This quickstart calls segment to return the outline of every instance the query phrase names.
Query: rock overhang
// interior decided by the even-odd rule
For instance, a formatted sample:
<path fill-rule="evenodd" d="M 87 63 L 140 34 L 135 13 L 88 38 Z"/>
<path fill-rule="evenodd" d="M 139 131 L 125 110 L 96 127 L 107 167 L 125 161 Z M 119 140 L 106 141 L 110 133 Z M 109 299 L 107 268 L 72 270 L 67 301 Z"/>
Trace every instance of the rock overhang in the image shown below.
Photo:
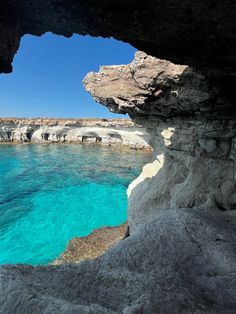
<path fill-rule="evenodd" d="M 204 118 L 211 120 L 215 119 L 222 120 L 229 120 L 236 119 L 236 110 L 233 92 L 229 93 L 225 92 L 225 85 L 228 86 L 226 81 L 222 85 L 222 81 L 196 72 L 193 68 L 183 65 L 174 64 L 168 61 L 160 59 L 150 56 L 143 52 L 139 51 L 135 55 L 134 59 L 130 64 L 126 65 L 106 67 L 101 67 L 98 73 L 91 72 L 84 78 L 84 85 L 86 89 L 93 97 L 98 102 L 109 108 L 112 112 L 121 113 L 127 113 L 133 118 L 138 119 L 142 118 L 150 120 L 150 117 L 165 119 L 179 117 L 183 117 L 199 119 Z"/>
<path fill-rule="evenodd" d="M 236 75 L 236 6 L 233 0 L 220 1 L 206 0 L 178 1 L 153 0 L 139 1 L 92 0 L 88 1 L 76 0 L 49 0 L 45 1 L 33 0 L 18 1 L 14 0 L 2 0 L 0 6 L 0 38 L 1 42 L 0 53 L 0 71 L 5 73 L 12 71 L 11 64 L 14 56 L 19 46 L 21 37 L 25 34 L 40 35 L 48 31 L 68 37 L 77 34 L 108 37 L 112 37 L 129 43 L 137 48 L 157 57 L 169 60 L 175 63 L 187 64 L 203 71 L 211 72 L 215 75 Z"/>
<path fill-rule="evenodd" d="M 104 103 L 114 111 L 127 112 L 146 123 L 153 138 L 155 150 L 163 153 L 144 172 L 142 178 L 131 189 L 129 203 L 129 219 L 135 232 L 130 237 L 96 260 L 68 266 L 57 267 L 1 266 L 1 310 L 5 313 L 36 313 L 57 311 L 64 313 L 75 311 L 82 313 L 153 313 L 182 312 L 183 308 L 190 313 L 235 313 L 235 212 L 227 209 L 235 209 L 236 199 L 235 195 L 236 187 L 235 168 L 236 136 L 234 116 L 235 99 L 234 92 L 236 67 L 236 6 L 233 0 L 218 1 L 210 0 L 175 1 L 157 0 L 136 1 L 96 0 L 23 0 L 2 0 L 0 4 L 0 72 L 10 72 L 12 59 L 24 34 L 41 35 L 48 31 L 69 37 L 74 33 L 116 38 L 125 41 L 154 56 L 170 60 L 175 63 L 186 64 L 194 69 L 169 63 L 162 60 L 156 61 L 142 53 L 144 61 L 148 59 L 153 66 L 145 66 L 141 71 L 135 63 L 129 74 L 130 66 L 122 67 L 118 83 L 122 81 L 123 73 L 126 78 L 117 90 L 102 90 L 99 84 L 90 85 L 90 92 L 99 102 Z M 119 67 L 105 68 L 100 71 L 114 73 Z M 177 72 L 177 77 L 168 71 L 172 68 Z M 142 76 L 134 77 L 146 69 L 146 75 Z M 107 83 L 111 87 L 110 76 L 106 75 Z M 186 79 L 182 86 L 179 81 L 182 76 Z M 159 68 L 168 64 L 163 73 Z M 156 72 L 154 81 L 151 74 L 156 68 Z M 93 80 L 97 75 L 91 74 Z"/>

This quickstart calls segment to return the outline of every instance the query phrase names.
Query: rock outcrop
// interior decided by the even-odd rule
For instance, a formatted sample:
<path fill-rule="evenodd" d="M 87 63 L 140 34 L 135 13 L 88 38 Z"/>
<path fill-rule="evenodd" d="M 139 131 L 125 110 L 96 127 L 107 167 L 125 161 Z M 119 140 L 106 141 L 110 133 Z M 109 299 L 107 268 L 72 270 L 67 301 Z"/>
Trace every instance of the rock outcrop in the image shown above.
<path fill-rule="evenodd" d="M 236 124 L 235 105 L 230 96 L 223 95 L 218 81 L 214 84 L 206 77 L 197 73 L 190 67 L 175 64 L 149 56 L 142 52 L 138 52 L 130 65 L 122 66 L 102 67 L 99 73 L 89 73 L 84 81 L 85 87 L 97 101 L 105 105 L 112 111 L 122 113 L 128 113 L 135 121 L 144 125 L 151 136 L 154 153 L 157 157 L 150 165 L 145 166 L 142 175 L 129 186 L 129 223 L 133 228 L 139 224 L 154 219 L 158 210 L 182 208 L 236 209 L 236 179 L 235 175 L 236 147 Z"/>
<path fill-rule="evenodd" d="M 122 313 L 126 314 L 145 313 L 207 313 L 234 314 L 236 309 L 236 210 L 236 180 L 235 175 L 236 141 L 236 132 L 234 110 L 230 116 L 227 110 L 220 111 L 224 103 L 228 109 L 233 108 L 232 98 L 222 94 L 218 85 L 210 84 L 207 78 L 186 66 L 175 65 L 138 52 L 132 65 L 113 67 L 103 67 L 99 73 L 89 73 L 84 82 L 85 86 L 96 99 L 114 112 L 128 112 L 135 121 L 143 124 L 151 135 L 154 157 L 152 163 L 145 166 L 142 174 L 129 186 L 129 222 L 131 229 L 131 235 L 94 260 L 84 261 L 76 265 L 35 267 L 27 266 L 3 266 L 0 271 L 1 309 L 3 313 Z"/>
<path fill-rule="evenodd" d="M 236 81 L 236 6 L 232 0 L 218 1 L 205 0 L 181 1 L 150 0 L 142 1 L 88 0 L 51 0 L 47 1 L 27 0 L 21 2 L 14 0 L 2 0 L 0 6 L 0 71 L 6 73 L 12 70 L 12 59 L 19 46 L 20 38 L 25 34 L 41 35 L 48 31 L 70 37 L 73 33 L 116 38 L 127 42 L 153 56 L 138 53 L 131 65 L 115 67 L 103 67 L 98 74 L 89 74 L 85 80 L 85 85 L 94 98 L 114 112 L 129 113 L 132 119 L 148 129 L 154 151 L 153 162 L 144 167 L 143 173 L 129 187 L 129 221 L 132 235 L 112 248 L 99 258 L 76 265 L 34 267 L 26 266 L 3 266 L 0 270 L 0 309 L 2 313 L 122 313 L 127 314 L 148 313 L 181 313 L 234 314 L 236 310 L 236 184 L 235 169 L 236 147 L 236 99 L 234 90 Z M 168 59 L 172 62 L 154 58 Z"/>
<path fill-rule="evenodd" d="M 20 142 L 43 143 L 80 143 L 106 145 L 121 146 L 127 146 L 132 148 L 150 150 L 151 148 L 149 144 L 150 137 L 144 128 L 135 124 L 131 121 L 127 119 L 80 119 L 76 120 L 50 119 L 0 119 L 0 142 Z"/>
<path fill-rule="evenodd" d="M 77 265 L 31 267 L 26 265 L 6 266 L 1 268 L 0 276 L 0 305 L 1 313 L 21 314 L 35 313 L 93 313 L 107 314 L 122 313 L 127 314 L 146 313 L 156 313 L 160 314 L 179 313 L 234 314 L 236 301 L 235 287 L 236 223 L 235 214 L 231 212 L 210 211 L 192 209 L 164 210 L 150 223 L 139 226 L 132 235 L 109 250 L 102 256 L 94 260 L 81 262 Z"/>
<path fill-rule="evenodd" d="M 216 1 L 210 0 L 191 0 L 191 4 L 188 0 L 177 1 L 155 0 L 138 1 L 134 0 L 99 0 L 91 0 L 87 1 L 81 0 L 49 0 L 45 1 L 33 0 L 1 0 L 0 7 L 0 72 L 8 72 L 12 70 L 11 62 L 19 46 L 21 37 L 26 34 L 39 35 L 49 31 L 59 35 L 70 37 L 73 33 L 85 35 L 112 37 L 129 43 L 137 48 L 157 57 L 167 59 L 176 63 L 194 65 L 203 69 L 207 68 L 227 76 L 236 73 L 236 63 L 235 59 L 236 47 L 236 7 L 233 0 Z"/>

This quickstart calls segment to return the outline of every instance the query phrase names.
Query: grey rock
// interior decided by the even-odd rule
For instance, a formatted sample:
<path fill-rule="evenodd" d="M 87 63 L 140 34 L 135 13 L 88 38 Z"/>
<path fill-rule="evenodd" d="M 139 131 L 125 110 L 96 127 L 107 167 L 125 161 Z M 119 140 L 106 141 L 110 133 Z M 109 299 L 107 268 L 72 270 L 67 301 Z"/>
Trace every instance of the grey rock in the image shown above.
<path fill-rule="evenodd" d="M 236 52 L 236 9 L 234 0 L 215 1 L 209 0 L 184 0 L 180 1 L 152 0 L 139 1 L 135 0 L 86 0 L 49 0 L 45 1 L 37 0 L 0 0 L 0 72 L 10 72 L 12 68 L 11 64 L 15 53 L 19 47 L 21 37 L 26 34 L 39 36 L 47 32 L 69 37 L 75 34 L 110 37 L 129 43 L 138 49 L 156 57 L 169 60 L 176 63 L 192 65 L 198 68 L 206 70 L 210 69 L 214 74 L 219 73 L 225 77 L 232 75 L 232 86 L 235 82 L 236 64 L 235 58 Z"/>
<path fill-rule="evenodd" d="M 77 265 L 33 267 L 22 265 L 0 267 L 0 309 L 4 314 L 37 313 L 162 313 L 234 314 L 236 310 L 236 180 L 235 172 L 236 146 L 236 120 L 233 108 L 234 103 L 230 93 L 223 96 L 219 84 L 210 84 L 208 78 L 185 66 L 181 66 L 150 57 L 143 53 L 138 53 L 131 65 L 102 68 L 99 73 L 90 73 L 85 80 L 85 85 L 95 99 L 114 111 L 123 113 L 128 112 L 135 122 L 144 126 L 151 137 L 151 144 L 154 150 L 153 161 L 144 167 L 142 174 L 128 188 L 129 202 L 129 220 L 131 235 L 95 260 L 81 262 Z"/>
<path fill-rule="evenodd" d="M 162 313 L 168 314 L 173 313 L 235 313 L 236 297 L 236 265 L 235 261 L 236 253 L 236 212 L 223 212 L 215 211 L 178 209 L 163 211 L 152 222 L 141 225 L 134 231 L 132 235 L 113 247 L 102 256 L 92 261 L 86 261 L 76 265 L 35 267 L 27 266 L 5 266 L 0 269 L 1 280 L 0 291 L 1 313 L 11 314 L 32 313 Z"/>

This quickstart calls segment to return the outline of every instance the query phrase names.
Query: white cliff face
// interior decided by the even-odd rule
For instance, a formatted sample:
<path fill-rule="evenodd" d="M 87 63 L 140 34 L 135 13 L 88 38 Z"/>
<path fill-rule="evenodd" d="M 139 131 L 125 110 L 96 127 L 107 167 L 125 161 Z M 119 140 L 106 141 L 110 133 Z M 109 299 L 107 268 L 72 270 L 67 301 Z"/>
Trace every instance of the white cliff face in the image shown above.
<path fill-rule="evenodd" d="M 0 142 L 21 142 L 44 143 L 84 143 L 120 146 L 128 146 L 132 148 L 143 149 L 150 149 L 149 141 L 150 137 L 143 127 L 136 126 L 130 121 L 125 122 L 124 120 L 116 120 L 112 123 L 104 123 L 103 121 L 95 120 L 97 122 L 71 124 L 66 122 L 60 123 L 52 123 L 52 125 L 45 124 L 44 122 L 38 123 L 35 121 L 29 120 L 27 125 L 27 120 L 22 121 L 0 121 Z"/>
<path fill-rule="evenodd" d="M 225 122 L 217 121 L 213 123 L 203 119 L 199 121 L 183 119 L 170 119 L 164 122 L 153 123 L 153 129 L 149 124 L 149 131 L 156 140 L 154 142 L 154 161 L 144 167 L 142 172 L 138 178 L 130 184 L 128 191 L 129 201 L 129 222 L 131 226 L 131 230 L 135 228 L 140 224 L 154 219 L 159 211 L 180 208 L 202 208 L 212 210 L 229 210 L 236 209 L 236 135 L 236 123 L 232 121 Z"/>
<path fill-rule="evenodd" d="M 176 65 L 170 62 L 152 57 L 142 52 L 137 52 L 131 64 L 124 66 L 102 67 L 98 73 L 89 73 L 84 81 L 85 87 L 97 101 L 103 104 L 113 111 L 123 113 L 129 113 L 133 120 L 144 126 L 151 137 L 152 146 L 154 150 L 154 162 L 144 167 L 143 173 L 131 184 L 128 190 L 129 202 L 129 223 L 132 231 L 140 224 L 153 220 L 160 211 L 179 208 L 199 208 L 225 210 L 236 209 L 236 161 L 235 143 L 236 139 L 236 118 L 234 114 L 234 101 L 225 94 L 225 90 L 219 84 L 196 72 L 188 66 Z"/>

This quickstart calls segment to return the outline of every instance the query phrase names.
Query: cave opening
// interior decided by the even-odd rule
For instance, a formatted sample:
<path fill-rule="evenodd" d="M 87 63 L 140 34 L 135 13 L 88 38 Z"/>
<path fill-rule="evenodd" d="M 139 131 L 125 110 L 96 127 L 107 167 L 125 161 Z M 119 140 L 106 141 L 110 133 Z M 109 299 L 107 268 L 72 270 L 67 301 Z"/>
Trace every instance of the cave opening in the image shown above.
<path fill-rule="evenodd" d="M 115 143 L 118 147 L 124 140 L 118 129 L 128 127 L 126 143 L 130 143 L 129 134 L 134 126 L 127 116 L 115 114 L 99 104 L 95 103 L 90 95 L 85 90 L 81 82 L 89 71 L 98 71 L 100 65 L 127 64 L 133 59 L 135 49 L 129 45 L 112 39 L 94 38 L 87 36 L 74 36 L 69 39 L 47 33 L 40 38 L 28 35 L 23 37 L 19 51 L 14 60 L 13 73 L 0 75 L 0 117 L 6 117 L 0 123 L 7 123 L 7 138 L 12 137 L 13 142 L 39 145 L 12 146 L 6 149 L 9 158 L 17 152 L 17 156 L 12 168 L 14 187 L 6 198 L 12 197 L 13 201 L 9 213 L 17 219 L 21 218 L 21 228 L 14 230 L 14 238 L 11 243 L 3 242 L 0 246 L 13 247 L 18 239 L 14 256 L 10 256 L 11 252 L 5 247 L 0 250 L 6 252 L 0 256 L 0 264 L 28 263 L 32 265 L 47 264 L 60 256 L 72 238 L 86 236 L 92 233 L 95 229 L 106 226 L 115 227 L 122 225 L 118 231 L 119 238 L 124 238 L 127 225 L 127 197 L 126 192 L 128 184 L 140 174 L 143 165 L 151 159 L 151 153 L 110 147 Z M 78 127 L 83 128 L 83 117 L 88 125 L 98 118 L 109 130 L 92 130 L 87 127 L 87 131 L 69 136 Z M 111 118 L 125 118 L 121 127 L 111 123 Z M 22 184 L 20 175 L 15 177 L 19 163 L 24 174 L 24 184 Z M 33 219 L 45 217 L 39 221 L 36 231 L 28 213 L 32 213 Z M 4 174 L 0 179 L 2 189 L 6 187 Z M 75 144 L 82 142 L 86 145 L 60 145 L 70 143 Z M 59 227 L 58 222 L 65 227 L 67 223 L 68 229 Z M 28 243 L 29 247 L 24 246 L 22 239 Z M 0 196 L 7 193 L 0 189 Z M 107 146 L 101 147 L 105 139 Z M 0 155 L 5 147 L 1 146 Z M 86 205 L 90 211 L 85 212 Z M 27 203 L 23 196 L 27 195 Z M 5 205 L 5 197 L 1 202 Z M 52 236 L 54 241 L 50 244 Z M 35 252 L 30 256 L 29 252 Z"/>
<path fill-rule="evenodd" d="M 82 81 L 88 72 L 93 71 L 97 71 L 101 65 L 126 64 L 132 60 L 136 49 L 125 43 L 112 39 L 105 39 L 100 37 L 96 37 L 75 35 L 71 38 L 67 38 L 49 33 L 47 33 L 40 37 L 26 35 L 22 38 L 20 48 L 14 59 L 13 68 L 13 72 L 9 75 L 4 74 L 0 75 L 0 117 L 36 117 L 81 118 L 87 117 L 96 118 L 121 118 L 122 116 L 109 112 L 108 109 L 95 103 L 91 97 L 85 90 L 83 86 Z"/>

